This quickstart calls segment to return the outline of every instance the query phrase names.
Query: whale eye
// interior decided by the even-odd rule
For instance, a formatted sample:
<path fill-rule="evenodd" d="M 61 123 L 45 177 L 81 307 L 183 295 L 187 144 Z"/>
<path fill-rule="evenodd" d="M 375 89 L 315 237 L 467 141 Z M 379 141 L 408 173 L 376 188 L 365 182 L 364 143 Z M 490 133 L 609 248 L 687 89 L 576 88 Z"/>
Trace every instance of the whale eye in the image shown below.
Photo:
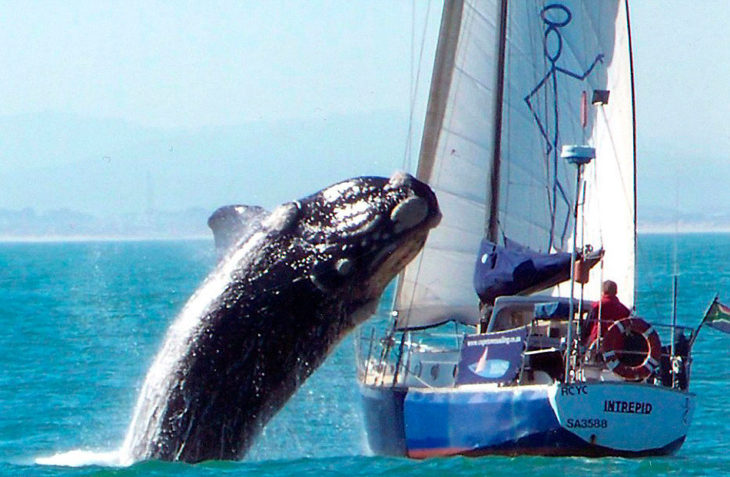
<path fill-rule="evenodd" d="M 339 275 L 344 276 L 348 275 L 352 272 L 353 264 L 351 259 L 344 258 L 337 261 L 335 265 L 335 269 Z"/>
<path fill-rule="evenodd" d="M 343 279 L 351 274 L 354 268 L 354 264 L 352 260 L 348 258 L 342 258 L 336 261 L 328 260 L 317 261 L 313 266 L 310 274 L 310 278 L 313 284 L 319 289 L 324 292 L 329 292 L 333 290 L 344 283 Z"/>

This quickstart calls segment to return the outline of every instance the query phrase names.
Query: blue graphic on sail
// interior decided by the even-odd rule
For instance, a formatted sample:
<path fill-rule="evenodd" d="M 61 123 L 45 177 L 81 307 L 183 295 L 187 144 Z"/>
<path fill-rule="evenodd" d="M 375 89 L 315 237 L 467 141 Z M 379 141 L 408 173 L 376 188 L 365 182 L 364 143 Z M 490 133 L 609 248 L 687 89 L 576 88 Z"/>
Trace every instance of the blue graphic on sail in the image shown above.
<path fill-rule="evenodd" d="M 541 10 L 540 15 L 545 26 L 543 38 L 543 54 L 549 66 L 543 77 L 524 98 L 527 105 L 545 143 L 545 169 L 551 184 L 546 189 L 548 206 L 550 213 L 550 232 L 547 251 L 555 245 L 555 240 L 558 200 L 564 202 L 566 213 L 562 219 L 559 244 L 564 242 L 569 228 L 571 201 L 558 175 L 559 150 L 561 145 L 559 111 L 559 77 L 565 77 L 583 81 L 591 74 L 598 63 L 603 61 L 604 54 L 599 53 L 587 69 L 577 72 L 561 66 L 560 58 L 563 52 L 563 38 L 561 30 L 567 27 L 572 19 L 572 13 L 565 5 L 554 3 L 546 6 Z M 545 110 L 541 113 L 534 103 L 537 94 L 542 91 L 547 100 Z"/>

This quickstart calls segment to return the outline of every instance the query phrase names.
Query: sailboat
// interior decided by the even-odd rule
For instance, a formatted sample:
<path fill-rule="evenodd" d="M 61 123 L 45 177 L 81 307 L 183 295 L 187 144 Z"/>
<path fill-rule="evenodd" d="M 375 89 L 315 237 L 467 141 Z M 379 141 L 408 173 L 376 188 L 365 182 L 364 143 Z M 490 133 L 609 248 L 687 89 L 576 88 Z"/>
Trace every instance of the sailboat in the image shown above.
<path fill-rule="evenodd" d="M 440 226 L 432 231 L 424 248 L 399 277 L 389 327 L 382 337 L 363 329 L 358 340 L 357 372 L 369 445 L 374 453 L 418 458 L 453 455 L 516 454 L 610 456 L 666 455 L 677 451 L 684 441 L 692 418 L 695 395 L 688 390 L 695 330 L 675 325 L 650 324 L 633 310 L 635 283 L 636 217 L 636 143 L 630 26 L 628 0 L 577 1 L 445 0 L 417 172 L 418 178 L 432 185 L 444 215 Z M 617 299 L 632 309 L 625 317 L 608 317 L 600 305 L 604 283 L 614 282 Z M 590 329 L 597 329 L 596 340 L 588 342 Z"/>

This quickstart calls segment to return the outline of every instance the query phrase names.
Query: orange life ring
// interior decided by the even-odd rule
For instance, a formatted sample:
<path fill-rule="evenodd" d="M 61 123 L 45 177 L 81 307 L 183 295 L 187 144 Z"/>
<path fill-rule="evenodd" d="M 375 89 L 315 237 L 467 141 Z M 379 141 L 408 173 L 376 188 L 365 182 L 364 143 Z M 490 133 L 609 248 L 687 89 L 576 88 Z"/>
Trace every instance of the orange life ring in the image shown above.
<path fill-rule="evenodd" d="M 603 340 L 602 353 L 606 365 L 616 374 L 628 380 L 637 381 L 644 380 L 656 372 L 660 364 L 661 350 L 661 341 L 655 329 L 643 319 L 634 317 L 629 317 L 615 321 L 608 330 Z M 626 338 L 631 334 L 641 336 L 645 341 L 647 348 L 645 357 L 640 363 L 633 365 L 619 360 L 618 352 L 627 351 L 626 344 Z"/>

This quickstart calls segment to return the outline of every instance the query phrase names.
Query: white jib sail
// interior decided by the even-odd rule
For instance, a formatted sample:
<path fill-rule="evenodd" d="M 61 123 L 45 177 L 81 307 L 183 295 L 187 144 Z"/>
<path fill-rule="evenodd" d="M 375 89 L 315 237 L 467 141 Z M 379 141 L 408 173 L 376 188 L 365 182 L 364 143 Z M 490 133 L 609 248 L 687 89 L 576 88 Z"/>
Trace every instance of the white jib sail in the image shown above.
<path fill-rule="evenodd" d="M 437 195 L 443 216 L 441 224 L 431 232 L 423 250 L 401 275 L 396 304 L 402 326 L 422 326 L 462 315 L 478 317 L 478 308 L 472 284 L 474 262 L 485 227 L 488 176 L 490 171 L 495 128 L 494 116 L 497 75 L 498 41 L 500 2 L 493 0 L 467 1 L 446 1 L 445 4 L 420 159 L 417 177 L 429 183 Z"/>

